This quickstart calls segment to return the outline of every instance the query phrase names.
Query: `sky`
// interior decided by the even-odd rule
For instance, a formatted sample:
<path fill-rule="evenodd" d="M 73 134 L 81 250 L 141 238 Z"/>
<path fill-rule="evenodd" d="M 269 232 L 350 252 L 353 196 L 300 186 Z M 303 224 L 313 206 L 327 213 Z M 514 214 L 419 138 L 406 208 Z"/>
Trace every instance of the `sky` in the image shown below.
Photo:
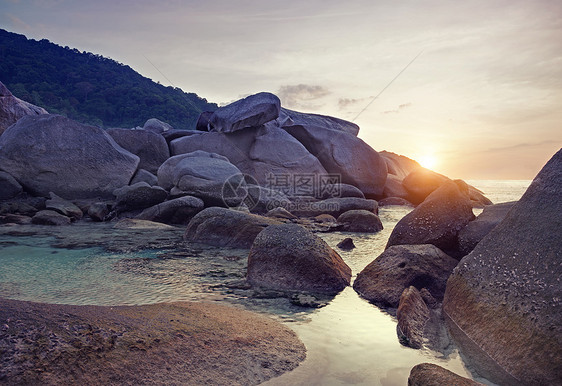
<path fill-rule="evenodd" d="M 334 1 L 330 0 L 284 1 L 257 0 L 145 1 L 0 0 L 0 27 L 36 39 L 47 39 L 57 44 L 106 56 L 128 65 L 143 75 L 163 84 L 178 87 L 222 105 L 261 91 L 272 92 L 279 96 L 284 107 L 300 111 L 330 115 L 353 121 L 361 127 L 359 136 L 376 150 L 385 150 L 434 163 L 433 169 L 453 178 L 474 179 L 532 179 L 553 154 L 562 146 L 562 0 L 472 0 L 458 1 L 414 0 L 394 1 L 364 0 Z"/>

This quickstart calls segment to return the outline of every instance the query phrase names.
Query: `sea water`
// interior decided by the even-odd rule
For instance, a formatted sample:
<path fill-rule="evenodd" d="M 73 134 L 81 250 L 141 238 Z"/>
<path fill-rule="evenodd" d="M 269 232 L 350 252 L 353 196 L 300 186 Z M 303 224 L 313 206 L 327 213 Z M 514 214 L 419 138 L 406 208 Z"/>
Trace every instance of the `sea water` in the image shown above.
<path fill-rule="evenodd" d="M 435 363 L 463 376 L 471 376 L 457 351 L 453 347 L 447 355 L 427 350 L 415 350 L 400 345 L 396 333 L 396 321 L 394 317 L 364 300 L 350 286 L 326 303 L 324 307 L 313 309 L 296 305 L 282 293 L 252 290 L 244 284 L 247 250 L 226 249 L 198 246 L 180 251 L 174 250 L 147 250 L 131 253 L 110 253 L 100 248 L 68 249 L 53 248 L 53 239 L 47 237 L 27 236 L 0 236 L 0 297 L 49 303 L 112 305 L 131 305 L 188 300 L 221 302 L 266 314 L 280 321 L 295 331 L 307 348 L 307 359 L 296 369 L 266 383 L 273 385 L 405 385 L 411 368 L 419 363 L 428 362 Z M 352 237 L 357 248 L 349 252 L 337 250 L 352 270 L 354 280 L 357 274 L 383 251 L 393 227 L 410 209 L 403 207 L 392 206 L 379 209 L 384 230 L 374 235 L 336 232 L 319 234 L 333 249 L 344 237 Z M 518 200 L 531 181 L 467 181 L 481 190 L 495 203 Z"/>

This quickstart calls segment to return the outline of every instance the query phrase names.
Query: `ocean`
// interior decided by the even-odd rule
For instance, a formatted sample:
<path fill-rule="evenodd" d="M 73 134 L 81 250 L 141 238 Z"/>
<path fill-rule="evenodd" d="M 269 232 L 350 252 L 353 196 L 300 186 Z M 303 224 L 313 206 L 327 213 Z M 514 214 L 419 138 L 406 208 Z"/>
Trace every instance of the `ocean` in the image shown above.
<path fill-rule="evenodd" d="M 41 302 L 66 304 L 129 305 L 176 301 L 209 301 L 225 303 L 262 313 L 278 320 L 294 330 L 307 347 L 307 358 L 297 369 L 265 383 L 271 385 L 405 385 L 411 368 L 421 362 L 435 363 L 463 376 L 471 376 L 457 350 L 453 348 L 446 355 L 428 350 L 416 350 L 401 346 L 397 339 L 395 318 L 359 297 L 350 286 L 332 299 L 318 299 L 327 304 L 320 308 L 305 308 L 274 292 L 256 291 L 244 285 L 247 251 L 197 246 L 190 254 L 188 249 L 179 257 L 169 250 L 152 250 L 124 253 L 111 253 L 98 248 L 66 249 L 53 247 L 53 238 L 32 236 L 9 236 L 0 234 L 0 297 Z M 338 232 L 319 234 L 333 249 L 344 237 L 352 237 L 357 248 L 348 252 L 337 250 L 352 270 L 354 277 L 383 251 L 389 236 L 397 222 L 412 209 L 404 207 L 384 207 L 379 210 L 384 230 L 373 235 Z M 466 181 L 481 190 L 495 203 L 514 201 L 520 198 L 531 181 L 478 181 Z"/>

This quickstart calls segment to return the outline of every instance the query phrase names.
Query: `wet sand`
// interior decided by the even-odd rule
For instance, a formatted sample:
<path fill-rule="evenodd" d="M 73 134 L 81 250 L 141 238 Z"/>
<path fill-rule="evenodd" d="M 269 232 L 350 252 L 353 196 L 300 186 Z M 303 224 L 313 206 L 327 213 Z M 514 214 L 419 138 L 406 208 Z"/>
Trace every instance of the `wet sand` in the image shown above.
<path fill-rule="evenodd" d="M 261 315 L 231 307 L 208 303 L 185 302 L 113 307 L 57 305 L 0 299 L 0 384 L 184 384 L 249 385 L 257 384 L 295 368 L 306 357 L 306 349 L 294 332 L 279 323 Z"/>

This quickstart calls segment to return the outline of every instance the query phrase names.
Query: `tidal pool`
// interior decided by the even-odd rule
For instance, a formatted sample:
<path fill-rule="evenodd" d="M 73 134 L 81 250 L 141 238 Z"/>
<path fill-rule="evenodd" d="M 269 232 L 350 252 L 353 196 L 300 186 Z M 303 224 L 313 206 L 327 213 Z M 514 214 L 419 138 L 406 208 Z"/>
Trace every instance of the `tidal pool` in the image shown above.
<path fill-rule="evenodd" d="M 327 305 L 320 308 L 306 308 L 298 305 L 284 294 L 274 291 L 256 291 L 245 284 L 247 250 L 217 248 L 181 242 L 181 229 L 169 234 L 150 235 L 154 240 L 145 244 L 156 248 L 140 248 L 130 241 L 144 234 L 138 230 L 127 236 L 127 232 L 114 230 L 106 224 L 91 223 L 70 226 L 49 237 L 50 228 L 22 228 L 26 231 L 12 231 L 0 233 L 0 296 L 15 299 L 59 304 L 132 305 L 177 301 L 218 301 L 269 315 L 293 329 L 307 347 L 307 359 L 294 371 L 266 383 L 273 385 L 405 385 L 411 368 L 418 363 L 427 362 L 436 363 L 461 375 L 470 376 L 455 348 L 451 347 L 445 355 L 427 350 L 415 350 L 401 346 L 397 338 L 395 318 L 363 300 L 350 286 L 332 299 L 318 299 Z M 356 246 L 352 251 L 338 251 L 352 270 L 353 277 L 382 252 L 394 225 L 410 210 L 403 207 L 386 207 L 379 211 L 385 229 L 377 234 L 318 233 L 333 249 L 344 237 L 352 237 Z M 180 239 L 177 243 L 166 241 L 167 236 Z M 40 229 L 39 234 L 31 234 L 35 229 Z"/>

